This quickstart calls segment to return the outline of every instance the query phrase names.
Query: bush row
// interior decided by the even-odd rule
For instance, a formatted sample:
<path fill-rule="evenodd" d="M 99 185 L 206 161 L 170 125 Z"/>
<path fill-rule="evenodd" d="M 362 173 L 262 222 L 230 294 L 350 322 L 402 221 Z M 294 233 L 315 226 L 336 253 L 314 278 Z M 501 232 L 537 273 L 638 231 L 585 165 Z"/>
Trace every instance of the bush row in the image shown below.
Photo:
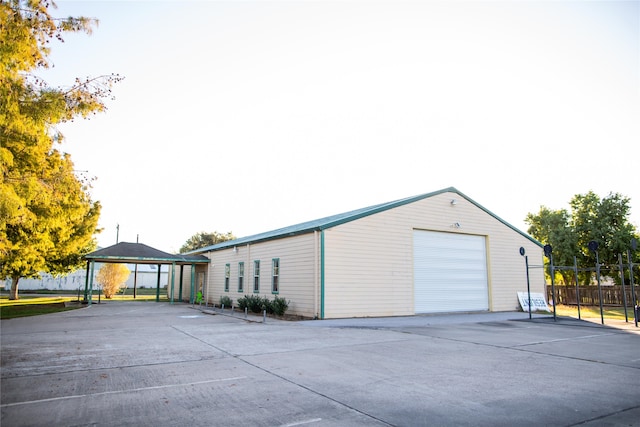
<path fill-rule="evenodd" d="M 237 300 L 237 307 L 244 312 L 245 308 L 254 313 L 261 313 L 264 309 L 270 314 L 274 314 L 280 316 L 284 315 L 288 308 L 289 303 L 286 299 L 275 296 L 274 300 L 270 300 L 266 297 L 262 297 L 258 295 L 245 295 Z M 220 304 L 226 307 L 231 307 L 234 301 L 229 297 L 225 295 L 220 298 Z"/>

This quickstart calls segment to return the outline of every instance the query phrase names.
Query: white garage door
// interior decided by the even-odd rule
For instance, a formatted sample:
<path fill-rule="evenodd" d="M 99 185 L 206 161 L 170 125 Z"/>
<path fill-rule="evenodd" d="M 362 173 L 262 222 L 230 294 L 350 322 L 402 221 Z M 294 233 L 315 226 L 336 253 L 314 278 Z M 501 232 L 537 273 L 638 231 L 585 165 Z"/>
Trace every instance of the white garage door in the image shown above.
<path fill-rule="evenodd" d="M 413 238 L 414 268 L 414 303 L 415 313 L 455 312 L 464 311 L 483 311 L 489 309 L 488 298 L 487 267 L 485 241 L 484 236 L 477 236 L 453 233 L 423 231 L 415 230 Z"/>

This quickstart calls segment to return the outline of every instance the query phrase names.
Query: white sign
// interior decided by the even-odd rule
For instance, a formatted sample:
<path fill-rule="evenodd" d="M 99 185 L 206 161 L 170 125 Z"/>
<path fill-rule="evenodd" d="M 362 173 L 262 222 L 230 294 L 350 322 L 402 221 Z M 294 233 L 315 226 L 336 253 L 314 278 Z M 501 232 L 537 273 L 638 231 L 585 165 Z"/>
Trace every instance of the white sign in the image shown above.
<path fill-rule="evenodd" d="M 531 303 L 531 311 L 551 311 L 548 307 L 543 294 L 541 293 L 530 293 Z M 529 293 L 525 292 L 517 292 L 518 298 L 523 311 L 529 312 Z"/>

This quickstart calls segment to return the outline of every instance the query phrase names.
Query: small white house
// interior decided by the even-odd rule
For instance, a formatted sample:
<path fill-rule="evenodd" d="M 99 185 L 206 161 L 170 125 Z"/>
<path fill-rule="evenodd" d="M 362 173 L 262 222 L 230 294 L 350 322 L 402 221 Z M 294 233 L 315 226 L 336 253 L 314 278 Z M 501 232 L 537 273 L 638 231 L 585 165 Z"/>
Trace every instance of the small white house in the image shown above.
<path fill-rule="evenodd" d="M 235 301 L 244 295 L 257 294 L 272 299 L 276 295 L 290 301 L 288 313 L 313 318 L 335 318 L 381 316 L 402 316 L 427 313 L 492 311 L 509 311 L 518 309 L 517 291 L 527 292 L 527 283 L 524 258 L 519 253 L 523 247 L 533 264 L 542 264 L 542 245 L 531 237 L 507 223 L 453 187 L 438 191 L 369 207 L 226 242 L 192 251 L 210 259 L 210 264 L 196 266 L 197 286 L 209 304 L 218 304 L 224 294 Z M 542 268 L 530 270 L 531 292 L 544 292 L 544 280 Z M 174 298 L 187 301 L 190 297 L 174 288 Z M 191 276 L 190 265 L 181 271 L 184 277 Z"/>
<path fill-rule="evenodd" d="M 39 278 L 22 278 L 19 282 L 19 290 L 49 290 L 77 292 L 85 289 L 87 275 L 86 268 L 82 268 L 63 276 L 56 277 L 47 273 L 41 273 Z M 159 266 L 142 264 L 136 266 L 135 264 L 126 264 L 131 273 L 126 282 L 126 288 L 134 288 L 134 283 L 137 288 L 156 288 L 157 284 L 158 270 Z M 160 266 L 161 270 L 161 274 L 160 282 L 162 287 L 168 286 L 168 268 Z M 93 279 L 95 284 L 97 273 L 103 264 L 98 264 L 94 270 L 94 275 Z M 10 289 L 11 283 L 11 279 L 6 279 L 5 288 Z"/>

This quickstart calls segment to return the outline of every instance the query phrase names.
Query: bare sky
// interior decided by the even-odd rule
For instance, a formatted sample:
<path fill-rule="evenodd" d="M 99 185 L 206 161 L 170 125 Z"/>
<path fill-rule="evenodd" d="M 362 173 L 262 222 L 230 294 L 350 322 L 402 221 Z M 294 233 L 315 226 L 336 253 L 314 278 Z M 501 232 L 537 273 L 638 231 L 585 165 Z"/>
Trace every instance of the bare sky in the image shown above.
<path fill-rule="evenodd" d="M 526 232 L 525 216 L 544 205 L 554 209 L 567 208 L 572 196 L 594 190 L 601 198 L 614 191 L 632 198 L 632 222 L 640 227 L 640 3 L 636 1 L 314 1 L 290 2 L 262 1 L 137 2 L 59 1 L 55 16 L 92 16 L 101 21 L 92 36 L 72 35 L 52 46 L 54 69 L 42 74 L 53 84 L 70 85 L 74 78 L 111 73 L 124 74 L 106 113 L 60 126 L 67 139 L 62 148 L 71 154 L 77 168 L 97 177 L 92 193 L 102 204 L 100 246 L 115 244 L 117 223 L 120 241 L 139 241 L 166 251 L 176 251 L 196 231 L 230 231 L 240 237 L 379 203 L 453 186 L 508 222 Z"/>

